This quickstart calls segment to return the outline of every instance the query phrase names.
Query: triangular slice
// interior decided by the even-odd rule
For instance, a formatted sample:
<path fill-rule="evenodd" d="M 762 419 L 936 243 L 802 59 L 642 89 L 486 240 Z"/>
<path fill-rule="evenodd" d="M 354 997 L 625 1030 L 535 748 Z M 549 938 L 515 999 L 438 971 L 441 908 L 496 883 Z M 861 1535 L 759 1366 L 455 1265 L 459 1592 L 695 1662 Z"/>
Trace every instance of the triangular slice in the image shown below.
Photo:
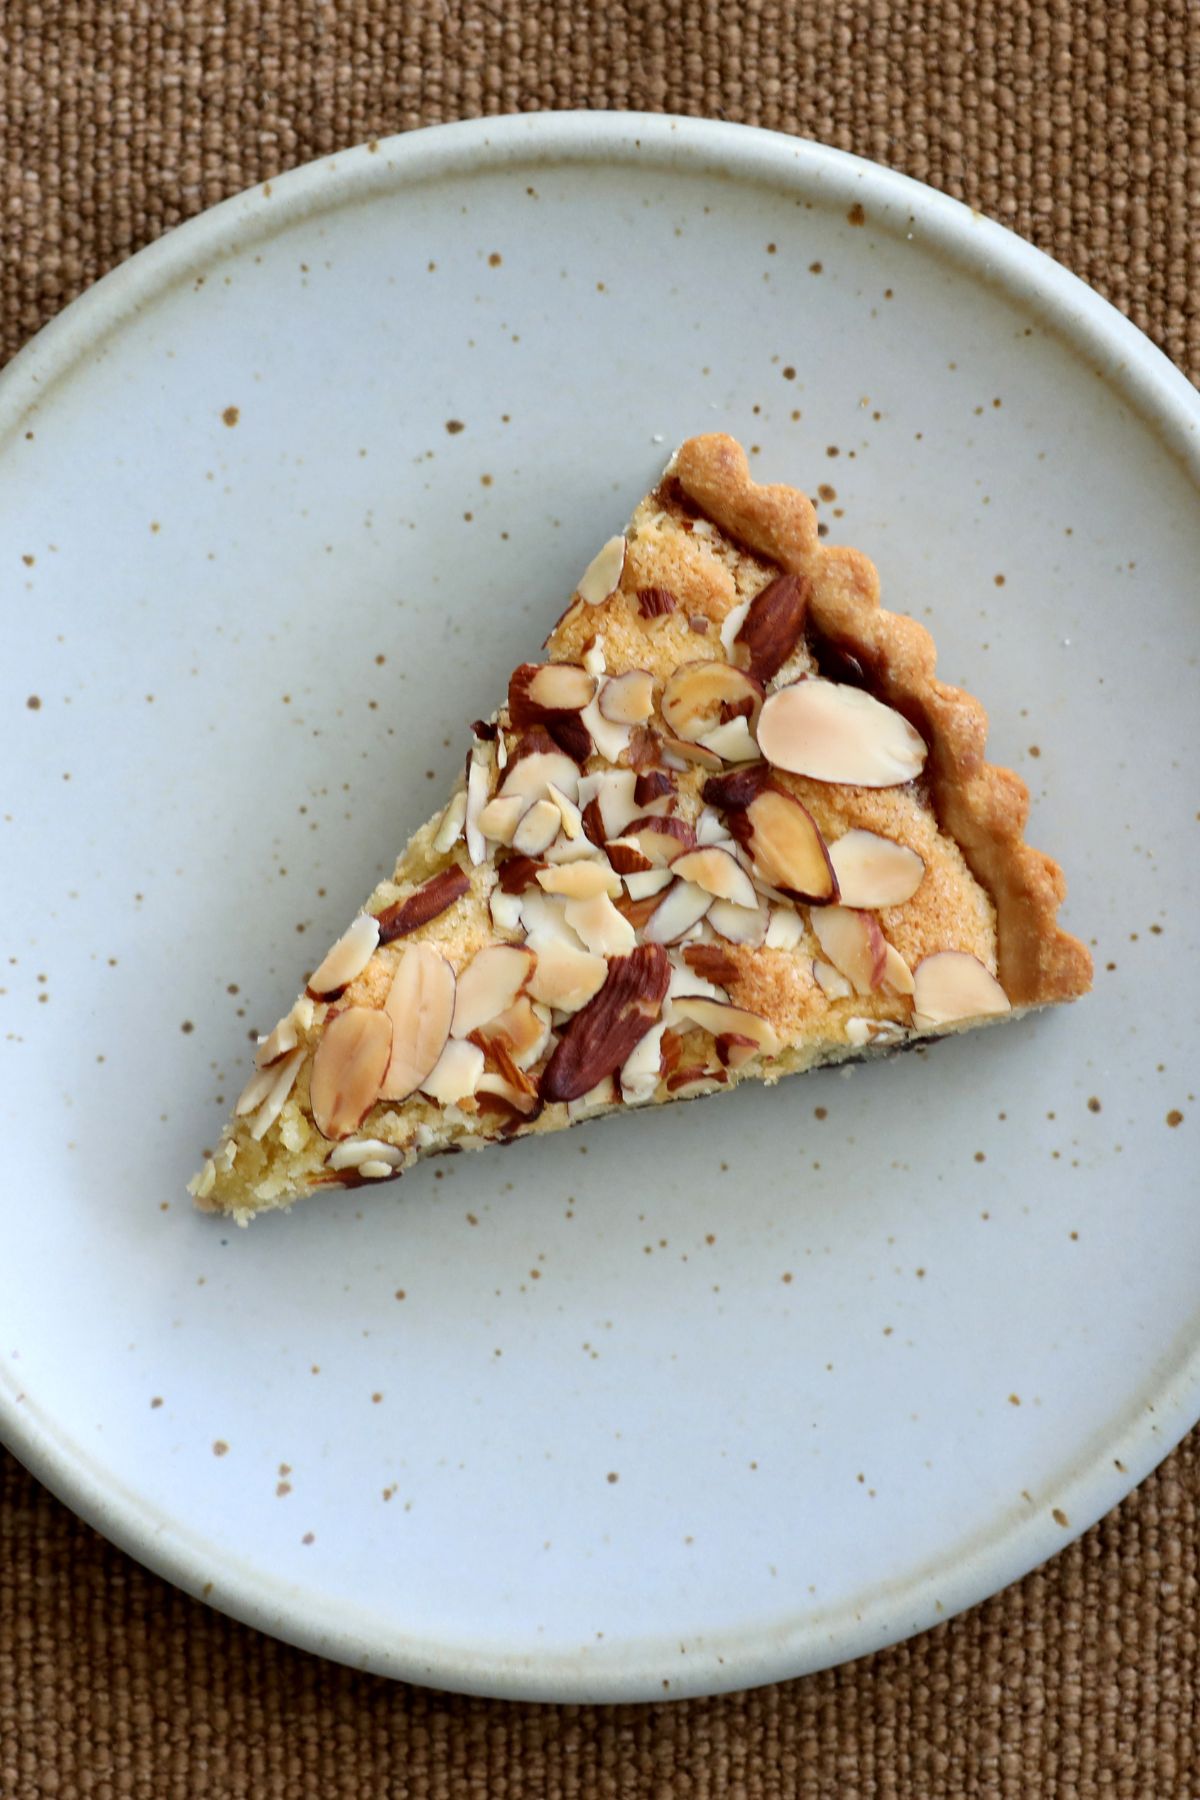
<path fill-rule="evenodd" d="M 755 485 L 740 446 L 725 436 L 688 440 L 624 533 L 603 546 L 547 641 L 544 660 L 517 668 L 494 719 L 475 727 L 465 776 L 443 812 L 420 831 L 266 1040 L 220 1146 L 191 1185 L 200 1206 L 244 1220 L 319 1187 L 360 1185 L 395 1176 L 424 1156 L 562 1129 L 581 1118 L 703 1094 L 865 1056 L 1076 997 L 1090 986 L 1090 954 L 1055 924 L 1065 885 L 1058 865 L 1022 842 L 1028 795 L 1017 775 L 985 763 L 986 714 L 976 700 L 935 680 L 935 645 L 919 623 L 879 608 L 876 569 L 861 553 L 820 543 L 812 505 L 795 489 Z"/>

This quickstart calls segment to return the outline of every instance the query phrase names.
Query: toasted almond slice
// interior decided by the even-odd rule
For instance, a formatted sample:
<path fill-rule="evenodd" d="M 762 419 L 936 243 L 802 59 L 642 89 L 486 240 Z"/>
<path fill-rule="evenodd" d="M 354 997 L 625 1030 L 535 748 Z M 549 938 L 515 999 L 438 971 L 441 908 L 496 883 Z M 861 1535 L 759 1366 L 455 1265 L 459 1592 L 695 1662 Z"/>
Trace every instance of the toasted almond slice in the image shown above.
<path fill-rule="evenodd" d="M 687 821 L 674 817 L 644 817 L 632 820 L 624 833 L 624 841 L 634 844 L 651 865 L 657 867 L 665 866 L 684 851 L 691 849 L 695 843 L 695 833 Z"/>
<path fill-rule="evenodd" d="M 642 929 L 643 942 L 666 945 L 677 942 L 704 917 L 712 903 L 713 895 L 698 885 L 687 881 L 676 881 L 666 892 L 663 898 Z"/>
<path fill-rule="evenodd" d="M 509 893 L 497 884 L 489 898 L 489 908 L 494 927 L 499 931 L 518 931 L 521 926 L 521 895 L 517 892 Z"/>
<path fill-rule="evenodd" d="M 617 911 L 607 893 L 601 892 L 589 898 L 568 900 L 564 910 L 565 920 L 588 950 L 599 956 L 622 956 L 634 949 L 637 939 L 633 926 Z"/>
<path fill-rule="evenodd" d="M 570 1020 L 542 1076 L 539 1089 L 546 1102 L 571 1102 L 587 1094 L 606 1077 L 615 1075 L 644 1036 L 657 1024 L 668 981 L 669 967 L 666 952 L 659 946 L 641 946 L 614 958 L 601 991 Z"/>
<path fill-rule="evenodd" d="M 619 1084 L 622 1098 L 626 1104 L 635 1106 L 647 1104 L 654 1100 L 661 1076 L 661 1046 L 665 1026 L 660 1024 L 651 1028 L 629 1055 L 619 1072 Z"/>
<path fill-rule="evenodd" d="M 666 1083 L 669 1094 L 674 1098 L 694 1098 L 706 1093 L 717 1091 L 728 1084 L 728 1075 L 724 1069 L 693 1065 L 678 1068 L 667 1076 Z"/>
<path fill-rule="evenodd" d="M 299 1041 L 301 1027 L 299 1010 L 302 1001 L 307 1010 L 309 1024 L 313 1010 L 313 1001 L 306 995 L 300 997 L 289 1011 L 266 1036 L 259 1039 L 255 1053 L 255 1062 L 257 1070 L 265 1070 L 282 1056 L 295 1048 Z"/>
<path fill-rule="evenodd" d="M 478 816 L 478 828 L 486 839 L 508 845 L 512 843 L 515 830 L 526 810 L 527 804 L 523 797 L 516 795 L 495 797 L 482 808 Z"/>
<path fill-rule="evenodd" d="M 723 1001 L 729 999 L 725 988 L 737 975 L 737 969 L 730 958 L 718 946 L 690 944 L 681 951 L 676 949 L 669 952 L 671 967 L 667 995 L 669 1003 L 681 996 L 705 997 Z"/>
<path fill-rule="evenodd" d="M 674 1002 L 677 1013 L 711 1033 L 714 1037 L 730 1033 L 751 1039 L 762 1053 L 768 1057 L 778 1054 L 780 1041 L 772 1026 L 758 1014 L 725 1002 L 701 997 L 683 995 Z"/>
<path fill-rule="evenodd" d="M 755 761 L 761 756 L 759 748 L 745 717 L 737 717 L 704 733 L 699 740 L 704 747 L 718 755 L 724 763 L 739 763 Z"/>
<path fill-rule="evenodd" d="M 827 997 L 832 999 L 849 997 L 855 991 L 847 979 L 832 963 L 817 957 L 813 962 L 813 975 L 817 985 Z"/>
<path fill-rule="evenodd" d="M 510 840 L 512 847 L 520 853 L 536 857 L 547 851 L 558 835 L 562 824 L 562 814 L 553 796 L 556 789 L 546 798 L 535 802 L 518 821 Z"/>
<path fill-rule="evenodd" d="M 720 640 L 726 656 L 730 661 L 734 661 L 734 643 L 750 608 L 750 601 L 744 601 L 731 608 L 723 621 L 720 632 Z"/>
<path fill-rule="evenodd" d="M 565 903 L 561 899 L 544 894 L 536 883 L 521 894 L 521 925 L 526 934 L 529 947 L 539 954 L 543 943 L 552 939 L 577 950 L 583 948 L 581 941 L 567 923 L 565 917 Z"/>
<path fill-rule="evenodd" d="M 594 801 L 599 817 L 602 838 L 607 840 L 620 836 L 639 811 L 635 798 L 635 790 L 640 776 L 631 768 L 618 768 L 585 775 L 579 783 L 579 803 L 586 815 L 589 804 Z"/>
<path fill-rule="evenodd" d="M 364 913 L 358 915 L 346 931 L 331 948 L 309 979 L 308 990 L 313 997 L 324 997 L 341 991 L 366 967 L 379 942 L 380 929 L 378 920 L 372 915 Z"/>
<path fill-rule="evenodd" d="M 621 893 L 620 878 L 608 862 L 594 853 L 591 857 L 545 868 L 538 873 L 537 880 L 544 892 L 561 895 L 568 899 L 586 900 L 600 893 L 615 897 Z"/>
<path fill-rule="evenodd" d="M 590 607 L 600 605 L 617 589 L 624 569 L 626 550 L 626 540 L 623 535 L 610 538 L 589 564 L 578 584 L 576 592 Z"/>
<path fill-rule="evenodd" d="M 619 757 L 629 748 L 633 727 L 627 723 L 612 722 L 601 710 L 597 700 L 593 700 L 579 715 L 580 720 L 589 732 L 597 753 L 610 763 L 616 763 Z"/>
<path fill-rule="evenodd" d="M 446 854 L 463 833 L 467 807 L 467 794 L 465 787 L 459 789 L 452 797 L 443 814 L 433 841 L 433 848 L 437 854 Z"/>
<path fill-rule="evenodd" d="M 234 1117 L 242 1117 L 259 1107 L 270 1091 L 275 1082 L 277 1070 L 274 1066 L 269 1065 L 264 1067 L 254 1069 L 239 1095 L 234 1108 Z"/>
<path fill-rule="evenodd" d="M 621 1097 L 614 1076 L 607 1075 L 586 1093 L 567 1103 L 568 1116 L 572 1123 L 597 1114 L 617 1104 Z"/>
<path fill-rule="evenodd" d="M 901 996 L 911 996 L 914 992 L 914 976 L 906 960 L 889 941 L 885 946 L 885 964 L 880 986 L 885 991 Z"/>
<path fill-rule="evenodd" d="M 598 680 L 606 673 L 607 665 L 602 634 L 598 634 L 590 640 L 582 658 L 583 665 L 587 672 Z"/>
<path fill-rule="evenodd" d="M 390 1173 L 403 1163 L 403 1151 L 398 1147 L 373 1138 L 351 1138 L 338 1143 L 327 1158 L 327 1167 L 338 1172 L 350 1169 L 362 1170 L 363 1165 L 373 1163 L 381 1165 Z"/>
<path fill-rule="evenodd" d="M 626 891 L 632 901 L 640 901 L 660 892 L 670 884 L 673 878 L 670 869 L 664 867 L 633 871 L 623 876 Z"/>
<path fill-rule="evenodd" d="M 473 748 L 468 762 L 464 827 L 466 845 L 471 863 L 477 865 L 483 862 L 487 855 L 486 843 L 478 821 L 489 799 L 491 775 L 491 758 L 489 753 L 477 745 Z"/>
<path fill-rule="evenodd" d="M 458 977 L 451 1031 L 453 1038 L 465 1038 L 511 1006 L 532 973 L 536 963 L 535 954 L 526 947 L 511 945 L 488 945 L 477 951 Z"/>
<path fill-rule="evenodd" d="M 596 691 L 596 678 L 584 669 L 569 662 L 551 662 L 543 664 L 522 664 L 514 671 L 509 683 L 508 704 L 510 722 L 514 729 L 521 730 L 528 726 L 549 721 L 564 713 L 579 713 L 592 700 Z"/>
<path fill-rule="evenodd" d="M 622 876 L 649 871 L 653 866 L 633 837 L 611 839 L 605 846 L 608 858 L 612 867 Z"/>
<path fill-rule="evenodd" d="M 582 814 L 578 805 L 551 782 L 548 786 L 548 797 L 558 810 L 561 829 L 566 838 L 572 843 L 580 840 L 583 834 Z"/>
<path fill-rule="evenodd" d="M 750 852 L 756 877 L 788 896 L 818 907 L 837 899 L 836 883 L 822 836 L 807 809 L 790 794 L 771 785 L 761 790 L 744 809 L 729 812 L 728 823 L 735 838 Z"/>
<path fill-rule="evenodd" d="M 730 653 L 730 660 L 764 684 L 772 679 L 794 653 L 804 631 L 810 587 L 807 581 L 793 574 L 782 574 L 770 582 L 754 597 L 738 630 Z"/>
<path fill-rule="evenodd" d="M 579 949 L 551 937 L 536 942 L 537 965 L 527 984 L 527 991 L 535 1000 L 560 1012 L 574 1012 L 587 1003 L 603 984 L 607 973 L 607 965 L 603 956 Z"/>
<path fill-rule="evenodd" d="M 317 1129 L 326 1139 L 337 1140 L 352 1135 L 375 1103 L 391 1056 L 392 1024 L 385 1012 L 368 1007 L 351 1007 L 332 1015 L 327 1021 L 313 1060 L 310 1080 L 309 1101 Z"/>
<path fill-rule="evenodd" d="M 915 851 L 893 840 L 865 829 L 851 829 L 829 846 L 829 855 L 837 880 L 842 903 L 851 907 L 874 908 L 902 904 L 915 894 L 925 873 L 925 862 Z"/>
<path fill-rule="evenodd" d="M 871 1045 L 891 1045 L 900 1042 L 905 1035 L 904 1029 L 894 1021 L 857 1017 L 846 1019 L 846 1039 L 852 1045 L 859 1048 Z"/>
<path fill-rule="evenodd" d="M 760 1046 L 752 1038 L 735 1033 L 721 1033 L 715 1037 L 715 1045 L 719 1061 L 725 1067 L 735 1070 L 739 1069 L 755 1055 L 759 1053 Z"/>
<path fill-rule="evenodd" d="M 271 1084 L 250 1124 L 250 1136 L 259 1142 L 279 1116 L 290 1094 L 305 1056 L 304 1048 L 295 1048 L 281 1060 L 264 1072 L 272 1077 Z"/>
<path fill-rule="evenodd" d="M 746 674 L 724 661 L 701 661 L 680 664 L 667 682 L 661 698 L 662 715 L 669 731 L 683 742 L 697 742 L 708 732 L 736 717 L 748 717 L 752 727 L 757 719 L 763 702 L 762 687 Z"/>
<path fill-rule="evenodd" d="M 984 1016 L 1003 1014 L 1011 1010 L 1008 998 L 1000 984 L 976 957 L 968 953 L 951 950 L 934 953 L 922 959 L 914 971 L 914 1023 L 923 1028 L 935 1027 Z"/>
<path fill-rule="evenodd" d="M 772 694 L 763 706 L 757 732 L 760 749 L 772 766 L 829 783 L 853 784 L 870 788 L 886 788 L 912 781 L 924 767 L 928 747 L 913 726 L 898 712 L 862 690 L 816 677 L 803 679 Z"/>
<path fill-rule="evenodd" d="M 738 907 L 757 912 L 758 898 L 752 881 L 727 850 L 715 845 L 685 851 L 670 863 L 671 873 L 684 881 L 692 882 L 704 889 L 715 898 L 734 902 Z"/>
<path fill-rule="evenodd" d="M 703 846 L 729 843 L 730 835 L 719 815 L 712 807 L 706 805 L 702 808 L 695 821 L 694 829 L 697 844 Z"/>
<path fill-rule="evenodd" d="M 579 770 L 574 760 L 560 749 L 545 749 L 528 753 L 510 761 L 499 791 L 502 796 L 520 797 L 526 806 L 531 806 L 539 800 L 547 797 L 551 784 L 573 801 L 576 797 L 579 785 Z"/>
<path fill-rule="evenodd" d="M 616 724 L 631 725 L 639 723 L 651 717 L 654 709 L 654 684 L 652 675 L 647 670 L 633 669 L 604 681 L 597 698 L 599 709 L 604 718 Z"/>
<path fill-rule="evenodd" d="M 700 742 L 683 740 L 665 732 L 660 741 L 662 760 L 668 768 L 683 771 L 693 764 L 715 774 L 720 772 L 724 766 L 720 757 L 716 752 Z"/>
<path fill-rule="evenodd" d="M 749 908 L 726 899 L 716 899 L 706 915 L 707 924 L 722 938 L 732 943 L 758 947 L 765 942 L 768 925 L 768 911 L 765 903 L 758 903 Z"/>
<path fill-rule="evenodd" d="M 549 1013 L 545 1007 L 535 1007 L 527 995 L 520 995 L 513 1004 L 484 1027 L 480 1027 L 478 1034 L 488 1045 L 500 1039 L 505 1042 L 516 1068 L 525 1071 L 538 1061 L 548 1046 L 551 1034 Z"/>
<path fill-rule="evenodd" d="M 528 1117 L 538 1110 L 536 1092 L 531 1092 L 505 1075 L 487 1069 L 479 1078 L 475 1092 L 480 1095 L 496 1095 L 519 1113 Z"/>
<path fill-rule="evenodd" d="M 840 906 L 830 906 L 811 910 L 810 923 L 825 958 L 850 981 L 856 993 L 864 994 L 877 990 L 881 986 L 887 962 L 887 943 L 873 914 Z"/>
<path fill-rule="evenodd" d="M 802 919 L 792 906 L 773 906 L 771 910 L 765 941 L 766 948 L 792 950 L 798 947 L 803 940 L 804 926 Z"/>
<path fill-rule="evenodd" d="M 436 1102 L 444 1106 L 453 1105 L 474 1094 L 485 1067 L 484 1055 L 477 1045 L 453 1037 L 448 1040 L 438 1061 L 422 1084 L 422 1091 Z"/>
<path fill-rule="evenodd" d="M 377 915 L 380 944 L 387 944 L 416 931 L 447 910 L 470 891 L 470 877 L 456 862 L 431 876 L 407 896 L 394 902 Z"/>
<path fill-rule="evenodd" d="M 392 1023 L 392 1052 L 380 1088 L 380 1097 L 391 1102 L 405 1099 L 423 1084 L 444 1050 L 455 1009 L 456 987 L 454 972 L 448 961 L 427 944 L 413 943 L 402 949 L 383 1008 Z"/>

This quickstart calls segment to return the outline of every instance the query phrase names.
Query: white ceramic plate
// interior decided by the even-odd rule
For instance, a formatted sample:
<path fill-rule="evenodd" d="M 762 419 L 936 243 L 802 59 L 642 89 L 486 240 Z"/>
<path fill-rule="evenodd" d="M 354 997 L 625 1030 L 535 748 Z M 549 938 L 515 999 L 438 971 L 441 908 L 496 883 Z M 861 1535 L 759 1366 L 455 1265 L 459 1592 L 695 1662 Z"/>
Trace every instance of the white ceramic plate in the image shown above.
<path fill-rule="evenodd" d="M 678 1696 L 788 1677 L 892 1642 L 986 1596 L 1056 1550 L 1123 1496 L 1200 1413 L 1195 1149 L 1197 501 L 1197 396 L 1140 335 L 1072 278 L 995 226 L 896 175 L 813 145 L 715 124 L 590 114 L 469 123 L 347 153 L 225 204 L 134 259 L 45 331 L 0 383 L 4 940 L 0 1429 L 54 1491 L 137 1557 L 234 1615 L 335 1658 L 442 1686 L 551 1699 Z M 250 1044 L 444 789 L 509 667 L 535 649 L 597 541 L 620 524 L 677 439 L 720 426 L 753 445 L 756 470 L 817 489 L 832 533 L 875 554 L 889 602 L 932 625 L 945 674 L 986 698 L 994 752 L 1033 787 L 1032 832 L 1070 871 L 1067 922 L 1097 947 L 1097 991 L 1078 1007 L 892 1064 L 574 1131 L 564 1139 L 424 1169 L 384 1192 L 324 1198 L 241 1233 L 191 1211 L 182 1184 L 244 1078 Z"/>

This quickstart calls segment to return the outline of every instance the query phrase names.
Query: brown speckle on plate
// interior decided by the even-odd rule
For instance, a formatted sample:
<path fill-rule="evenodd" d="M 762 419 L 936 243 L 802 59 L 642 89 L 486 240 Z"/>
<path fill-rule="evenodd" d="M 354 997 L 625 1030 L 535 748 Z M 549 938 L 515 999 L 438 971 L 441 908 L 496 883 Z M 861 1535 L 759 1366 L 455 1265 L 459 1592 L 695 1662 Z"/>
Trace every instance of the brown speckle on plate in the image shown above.
<path fill-rule="evenodd" d="M 456 435 L 465 430 L 465 423 L 457 419 L 450 419 L 445 422 L 445 429 L 448 434 L 452 435 Z"/>
<path fill-rule="evenodd" d="M 221 415 L 223 423 L 229 428 L 233 428 L 238 424 L 240 416 L 240 409 L 233 404 L 225 407 Z"/>
<path fill-rule="evenodd" d="M 1178 1109 L 1171 1109 L 1166 1115 L 1166 1124 L 1172 1128 L 1178 1127 L 1183 1122 L 1184 1114 Z"/>
<path fill-rule="evenodd" d="M 1055 1507 L 1052 1511 L 1052 1517 L 1059 1526 L 1065 1528 L 1069 1527 L 1069 1521 L 1068 1517 L 1062 1509 Z"/>
<path fill-rule="evenodd" d="M 228 1453 L 229 1447 L 228 1443 L 223 1440 L 219 1439 L 213 1442 L 212 1449 L 213 1456 L 222 1457 Z"/>

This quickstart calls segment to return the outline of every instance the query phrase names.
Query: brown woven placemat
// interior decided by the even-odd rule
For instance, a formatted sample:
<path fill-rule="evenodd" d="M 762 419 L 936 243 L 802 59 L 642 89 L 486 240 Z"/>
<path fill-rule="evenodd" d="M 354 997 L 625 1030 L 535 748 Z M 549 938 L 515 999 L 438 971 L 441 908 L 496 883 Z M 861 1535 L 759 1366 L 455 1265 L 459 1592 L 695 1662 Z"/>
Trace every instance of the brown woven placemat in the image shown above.
<path fill-rule="evenodd" d="M 352 141 L 477 113 L 583 106 L 703 113 L 800 133 L 885 161 L 972 203 L 1048 249 L 1122 308 L 1192 376 L 1200 376 L 1200 236 L 1189 208 L 1200 173 L 1200 113 L 1187 105 L 1200 77 L 1200 13 L 1190 0 L 825 0 L 535 0 L 337 0 L 10 0 L 0 7 L 0 353 L 8 355 L 92 279 L 166 229 L 239 188 Z M 533 1707 L 456 1699 L 366 1678 L 281 1646 L 186 1599 L 96 1538 L 0 1451 L 0 1798 L 346 1800 L 381 1795 L 502 1800 L 693 1796 L 698 1800 L 992 1800 L 1196 1800 L 1200 1794 L 1199 1435 L 1194 1434 L 1137 1494 L 1049 1566 L 967 1616 L 911 1643 L 839 1671 L 733 1698 L 642 1708 Z"/>

